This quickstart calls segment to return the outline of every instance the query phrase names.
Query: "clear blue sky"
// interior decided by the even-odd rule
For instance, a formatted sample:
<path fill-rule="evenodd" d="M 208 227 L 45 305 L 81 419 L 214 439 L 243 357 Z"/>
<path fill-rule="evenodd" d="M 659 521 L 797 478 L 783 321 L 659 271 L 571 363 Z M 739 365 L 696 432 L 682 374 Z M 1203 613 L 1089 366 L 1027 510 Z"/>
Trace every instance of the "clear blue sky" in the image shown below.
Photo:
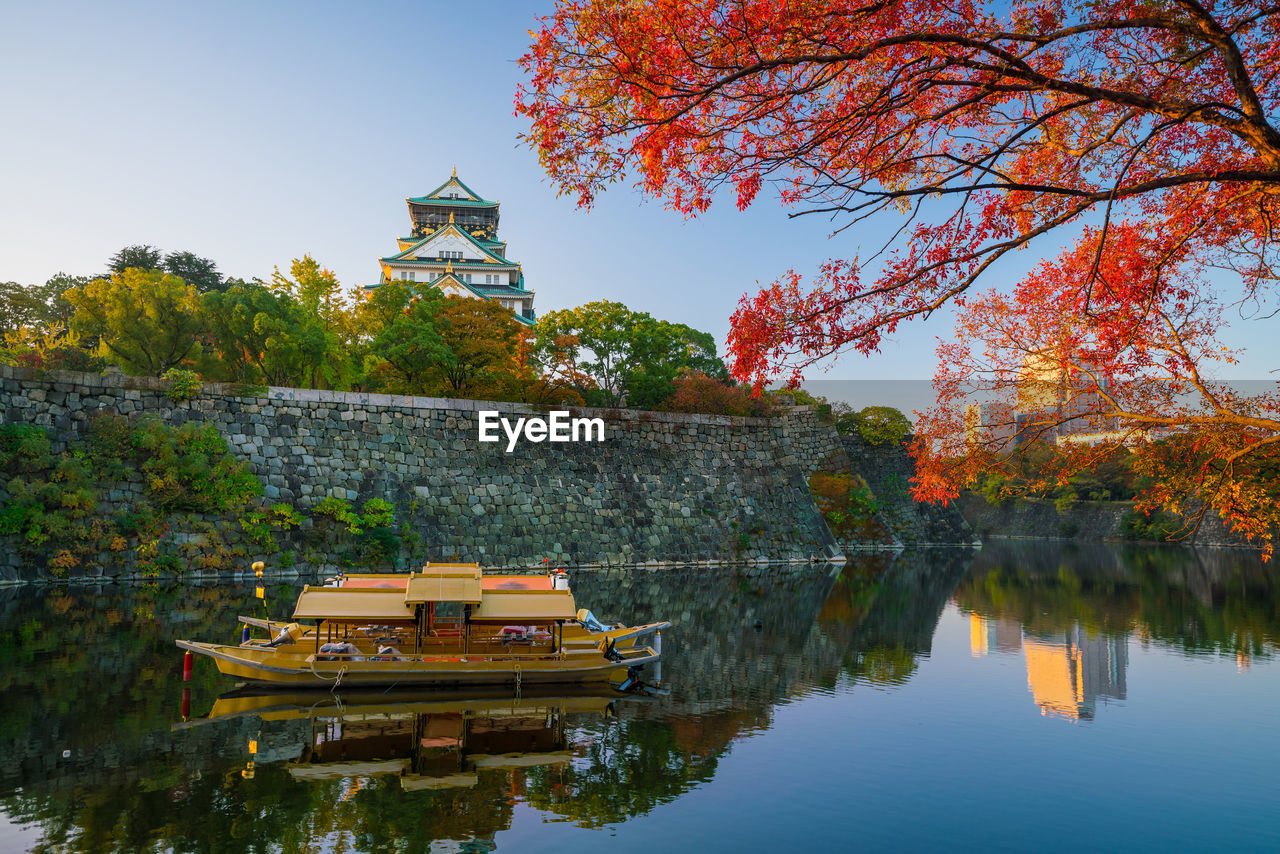
<path fill-rule="evenodd" d="M 57 271 L 99 273 L 112 253 L 126 244 L 143 243 L 210 256 L 228 276 L 261 277 L 309 252 L 347 284 L 367 283 L 378 276 L 377 258 L 392 251 L 409 223 L 404 197 L 427 192 L 446 178 L 452 165 L 475 191 L 502 202 L 501 236 L 509 243 L 509 257 L 522 262 L 540 313 L 605 297 L 715 334 L 722 341 L 738 297 L 793 267 L 807 273 L 828 256 L 851 256 L 891 223 L 827 240 L 825 224 L 815 218 L 788 219 L 771 195 L 743 215 L 727 202 L 689 223 L 624 186 L 609 191 L 589 214 L 554 196 L 533 154 L 515 140 L 523 125 L 511 112 L 527 32 L 550 3 L 8 3 L 0 36 L 0 281 L 41 282 Z M 932 376 L 935 338 L 950 333 L 950 315 L 907 327 L 872 360 L 849 354 L 815 379 L 925 379 Z M 1252 349 L 1246 363 L 1223 376 L 1261 377 L 1280 364 L 1272 323 L 1241 324 L 1226 340 Z M 1027 251 L 1002 272 L 1010 276 L 1031 266 L 1039 256 Z"/>

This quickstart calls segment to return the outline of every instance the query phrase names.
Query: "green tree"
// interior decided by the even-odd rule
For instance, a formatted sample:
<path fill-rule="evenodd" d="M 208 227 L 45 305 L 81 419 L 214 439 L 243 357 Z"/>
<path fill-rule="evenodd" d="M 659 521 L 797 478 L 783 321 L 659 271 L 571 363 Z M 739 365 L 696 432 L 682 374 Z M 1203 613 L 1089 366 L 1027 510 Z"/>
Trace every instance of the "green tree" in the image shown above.
<path fill-rule="evenodd" d="M 68 329 L 75 310 L 71 303 L 66 299 L 66 293 L 73 288 L 85 286 L 96 277 L 80 276 L 59 272 L 46 281 L 43 286 L 36 286 L 37 294 L 44 304 L 43 317 L 46 330 L 58 328 Z"/>
<path fill-rule="evenodd" d="M 538 320 L 538 352 L 544 353 L 546 341 L 573 341 L 570 355 L 577 368 L 589 376 L 597 386 L 586 395 L 589 401 L 612 406 L 623 405 L 637 315 L 621 304 L 609 301 L 596 301 L 576 308 L 550 312 Z"/>
<path fill-rule="evenodd" d="M 0 282 L 0 335 L 7 335 L 18 330 L 39 325 L 46 308 L 44 301 L 40 299 L 34 286 L 11 282 Z"/>
<path fill-rule="evenodd" d="M 300 351 L 311 357 L 306 366 L 305 385 L 311 388 L 339 388 L 357 373 L 351 357 L 354 352 L 355 328 L 339 283 L 333 271 L 323 268 L 309 254 L 291 262 L 289 278 L 276 269 L 273 273 L 271 287 L 297 301 L 302 311 L 302 321 L 293 331 L 301 346 Z"/>
<path fill-rule="evenodd" d="M 837 430 L 842 433 L 858 432 L 866 442 L 873 445 L 890 444 L 901 444 L 911 432 L 912 422 L 904 414 L 895 408 L 884 406 L 868 406 L 857 412 L 849 412 L 841 415 L 836 422 Z"/>
<path fill-rule="evenodd" d="M 148 244 L 138 244 L 124 247 L 113 255 L 108 261 L 108 267 L 109 273 L 122 273 L 126 270 L 132 268 L 144 270 L 152 270 L 161 269 L 163 258 L 161 250 Z"/>
<path fill-rule="evenodd" d="M 308 313 L 320 318 L 328 328 L 335 328 L 341 324 L 345 303 L 340 285 L 333 271 L 321 267 L 317 261 L 308 254 L 292 261 L 290 267 L 291 278 L 284 276 L 277 268 L 273 273 L 271 285 L 278 290 L 288 293 L 296 299 Z"/>
<path fill-rule="evenodd" d="M 674 393 L 674 382 L 683 370 L 699 371 L 714 378 L 728 377 L 724 366 L 717 357 L 714 337 L 683 325 L 656 320 L 646 313 L 633 311 L 618 302 L 597 301 L 572 309 L 550 312 L 539 319 L 537 353 L 542 362 L 551 359 L 550 347 L 561 348 L 566 341 L 574 342 L 571 353 L 576 368 L 590 377 L 596 387 L 583 390 L 588 402 L 608 406 L 654 407 Z"/>
<path fill-rule="evenodd" d="M 205 294 L 202 300 L 214 347 L 219 354 L 226 379 L 243 382 L 262 382 L 269 385 L 290 386 L 304 385 L 328 351 L 329 342 L 320 323 L 306 312 L 298 301 L 288 293 L 257 282 L 234 282 L 225 291 Z"/>
<path fill-rule="evenodd" d="M 437 315 L 436 324 L 445 346 L 449 352 L 436 369 L 444 392 L 450 396 L 469 397 L 507 397 L 518 382 L 520 338 L 520 325 L 509 310 L 493 300 L 458 297 L 445 297 Z"/>
<path fill-rule="evenodd" d="M 0 282 L 0 337 L 25 328 L 41 334 L 46 334 L 66 325 L 73 310 L 62 295 L 68 289 L 85 284 L 92 279 L 88 277 L 75 277 L 59 272 L 42 285 L 26 285 L 15 282 Z"/>
<path fill-rule="evenodd" d="M 130 373 L 157 376 L 200 352 L 198 337 L 204 326 L 198 291 L 178 277 L 155 270 L 128 268 L 123 272 L 95 280 L 67 292 L 65 297 L 76 310 L 71 322 L 73 330 L 98 337 L 106 356 Z"/>
<path fill-rule="evenodd" d="M 197 256 L 189 251 L 167 253 L 162 261 L 162 269 L 183 279 L 203 293 L 222 290 L 226 285 L 222 275 L 217 270 L 216 263 L 210 259 Z"/>
<path fill-rule="evenodd" d="M 645 315 L 635 325 L 634 354 L 636 360 L 627 378 L 627 401 L 631 406 L 648 409 L 655 408 L 676 393 L 675 381 L 683 372 L 696 372 L 727 383 L 730 377 L 724 364 L 717 356 L 715 337 L 682 324 L 653 320 Z"/>
<path fill-rule="evenodd" d="M 429 287 L 419 294 L 403 282 L 390 281 L 372 290 L 360 301 L 356 313 L 364 329 L 372 336 L 370 351 L 381 364 L 374 372 L 380 387 L 393 393 L 421 394 L 430 382 L 432 374 L 442 362 L 452 356 L 436 326 L 436 320 L 444 299 L 438 290 Z"/>

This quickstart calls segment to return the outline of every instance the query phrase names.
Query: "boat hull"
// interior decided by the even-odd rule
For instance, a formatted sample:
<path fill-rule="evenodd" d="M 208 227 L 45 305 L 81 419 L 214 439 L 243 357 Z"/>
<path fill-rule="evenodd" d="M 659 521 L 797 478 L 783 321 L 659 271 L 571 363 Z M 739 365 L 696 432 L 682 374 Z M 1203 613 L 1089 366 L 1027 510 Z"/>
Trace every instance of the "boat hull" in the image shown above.
<path fill-rule="evenodd" d="M 253 646 L 233 646 L 181 640 L 175 642 L 179 648 L 213 659 L 221 673 L 253 685 L 331 688 L 335 686 L 429 686 L 563 684 L 621 682 L 627 678 L 628 670 L 658 660 L 658 653 L 648 646 L 626 650 L 622 662 L 608 660 L 594 650 L 567 654 L 561 658 L 517 659 L 488 659 L 457 656 L 426 659 L 411 657 L 398 661 L 336 660 L 318 661 L 314 656 Z"/>

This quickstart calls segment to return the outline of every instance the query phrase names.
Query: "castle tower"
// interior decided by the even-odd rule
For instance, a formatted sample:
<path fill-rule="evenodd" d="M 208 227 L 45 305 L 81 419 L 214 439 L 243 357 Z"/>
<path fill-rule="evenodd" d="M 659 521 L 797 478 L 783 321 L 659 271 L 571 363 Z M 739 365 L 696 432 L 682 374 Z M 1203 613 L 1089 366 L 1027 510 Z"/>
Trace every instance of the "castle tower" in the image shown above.
<path fill-rule="evenodd" d="M 536 317 L 533 306 L 534 292 L 526 289 L 521 265 L 506 258 L 506 243 L 498 239 L 499 203 L 482 198 L 459 179 L 455 172 L 448 180 L 426 195 L 406 198 L 411 218 L 410 236 L 398 238 L 399 253 L 379 259 L 382 272 L 380 283 L 396 280 L 434 287 L 452 295 L 496 300 L 512 311 L 520 322 L 532 325 Z"/>

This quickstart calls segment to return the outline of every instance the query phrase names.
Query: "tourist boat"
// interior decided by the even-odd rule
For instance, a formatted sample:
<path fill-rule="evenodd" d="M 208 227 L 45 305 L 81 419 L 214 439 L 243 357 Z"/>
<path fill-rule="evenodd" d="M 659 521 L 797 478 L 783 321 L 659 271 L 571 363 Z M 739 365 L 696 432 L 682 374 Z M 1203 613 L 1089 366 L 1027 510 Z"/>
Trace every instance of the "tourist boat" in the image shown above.
<path fill-rule="evenodd" d="M 289 623 L 240 616 L 246 627 L 239 646 L 179 640 L 175 644 L 189 653 L 211 657 L 222 673 L 256 685 L 333 687 L 433 685 L 506 685 L 611 682 L 628 689 L 644 681 L 657 683 L 663 621 L 636 626 L 604 625 L 587 610 L 578 610 L 563 570 L 544 575 L 485 575 L 477 564 L 429 563 L 419 572 L 404 574 L 363 574 L 340 577 L 323 586 L 304 586 Z M 266 629 L 267 637 L 250 638 L 250 628 Z M 645 681 L 644 667 L 654 665 Z"/>

